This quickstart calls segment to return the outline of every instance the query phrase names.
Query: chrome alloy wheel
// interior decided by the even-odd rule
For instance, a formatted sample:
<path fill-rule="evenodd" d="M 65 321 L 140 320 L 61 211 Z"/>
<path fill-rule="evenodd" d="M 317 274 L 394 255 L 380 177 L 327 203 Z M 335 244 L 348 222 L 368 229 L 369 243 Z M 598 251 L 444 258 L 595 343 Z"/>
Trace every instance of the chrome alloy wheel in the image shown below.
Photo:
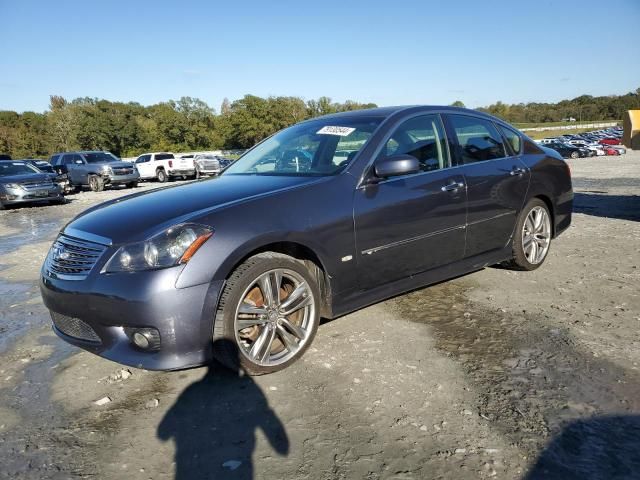
<path fill-rule="evenodd" d="M 532 264 L 538 264 L 542 262 L 546 256 L 549 248 L 551 237 L 551 228 L 550 219 L 546 209 L 540 206 L 535 206 L 528 214 L 523 226 L 522 239 L 522 245 L 525 256 L 528 262 Z"/>
<path fill-rule="evenodd" d="M 288 269 L 274 269 L 264 273 L 254 280 L 244 292 L 235 312 L 235 329 L 236 340 L 241 352 L 252 362 L 261 366 L 274 366 L 284 363 L 295 355 L 306 343 L 311 335 L 316 306 L 316 300 L 310 287 L 298 273 Z"/>

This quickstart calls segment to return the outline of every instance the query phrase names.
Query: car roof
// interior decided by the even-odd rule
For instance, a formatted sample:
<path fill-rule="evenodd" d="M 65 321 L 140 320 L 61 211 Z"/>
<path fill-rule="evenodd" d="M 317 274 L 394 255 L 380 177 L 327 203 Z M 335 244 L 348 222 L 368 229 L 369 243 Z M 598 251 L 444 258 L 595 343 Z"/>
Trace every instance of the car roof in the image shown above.
<path fill-rule="evenodd" d="M 103 150 L 81 150 L 79 151 L 73 151 L 57 152 L 52 155 L 52 156 L 66 154 L 79 154 L 100 153 L 111 153 L 111 152 Z"/>
<path fill-rule="evenodd" d="M 367 117 L 376 117 L 385 119 L 399 112 L 416 113 L 434 111 L 444 111 L 450 113 L 469 114 L 486 118 L 507 125 L 508 123 L 496 117 L 480 111 L 459 107 L 432 105 L 407 105 L 403 106 L 391 106 L 357 110 L 336 113 L 312 118 L 305 121 L 310 122 L 320 120 Z"/>

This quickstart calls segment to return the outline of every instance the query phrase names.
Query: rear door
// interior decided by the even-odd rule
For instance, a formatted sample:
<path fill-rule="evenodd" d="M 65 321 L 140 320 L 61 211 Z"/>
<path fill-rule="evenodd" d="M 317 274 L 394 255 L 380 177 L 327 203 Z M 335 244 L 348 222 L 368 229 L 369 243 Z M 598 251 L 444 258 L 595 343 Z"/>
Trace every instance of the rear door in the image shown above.
<path fill-rule="evenodd" d="M 505 140 L 495 124 L 489 119 L 459 114 L 446 114 L 450 132 L 456 142 L 456 156 L 465 180 L 468 201 L 465 258 L 504 248 L 509 242 L 513 233 L 517 216 L 523 205 L 529 183 L 530 173 L 521 159 L 521 147 L 518 134 L 512 141 L 519 146 L 515 152 L 509 143 Z"/>
<path fill-rule="evenodd" d="M 354 216 L 360 289 L 368 289 L 460 260 L 464 253 L 464 231 L 466 211 L 466 191 L 464 187 L 462 173 L 451 167 L 448 144 L 440 116 L 436 114 L 414 116 L 404 121 L 390 134 L 378 156 L 408 154 L 418 158 L 423 171 L 415 174 L 398 177 L 391 177 L 378 183 L 359 187 L 354 194 Z"/>

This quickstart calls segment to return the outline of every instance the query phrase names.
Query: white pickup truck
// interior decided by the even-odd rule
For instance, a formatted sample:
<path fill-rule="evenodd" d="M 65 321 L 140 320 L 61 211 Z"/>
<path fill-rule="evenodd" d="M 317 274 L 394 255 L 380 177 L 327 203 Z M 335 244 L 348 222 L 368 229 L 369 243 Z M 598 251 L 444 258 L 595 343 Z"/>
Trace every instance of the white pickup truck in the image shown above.
<path fill-rule="evenodd" d="M 148 153 L 141 155 L 134 161 L 142 180 L 155 179 L 163 183 L 173 177 L 195 177 L 196 172 L 193 160 L 192 158 L 176 158 L 173 153 L 167 152 L 159 152 L 155 153 Z"/>

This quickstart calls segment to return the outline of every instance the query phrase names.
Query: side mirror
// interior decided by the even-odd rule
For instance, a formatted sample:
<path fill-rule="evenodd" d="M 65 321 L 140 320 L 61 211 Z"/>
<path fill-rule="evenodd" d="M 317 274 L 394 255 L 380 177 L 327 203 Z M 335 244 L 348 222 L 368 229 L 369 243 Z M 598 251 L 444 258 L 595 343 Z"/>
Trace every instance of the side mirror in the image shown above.
<path fill-rule="evenodd" d="M 418 159 L 410 155 L 401 154 L 387 157 L 383 157 L 377 160 L 374 165 L 374 171 L 377 177 L 383 178 L 410 174 L 420 172 L 420 165 Z"/>

